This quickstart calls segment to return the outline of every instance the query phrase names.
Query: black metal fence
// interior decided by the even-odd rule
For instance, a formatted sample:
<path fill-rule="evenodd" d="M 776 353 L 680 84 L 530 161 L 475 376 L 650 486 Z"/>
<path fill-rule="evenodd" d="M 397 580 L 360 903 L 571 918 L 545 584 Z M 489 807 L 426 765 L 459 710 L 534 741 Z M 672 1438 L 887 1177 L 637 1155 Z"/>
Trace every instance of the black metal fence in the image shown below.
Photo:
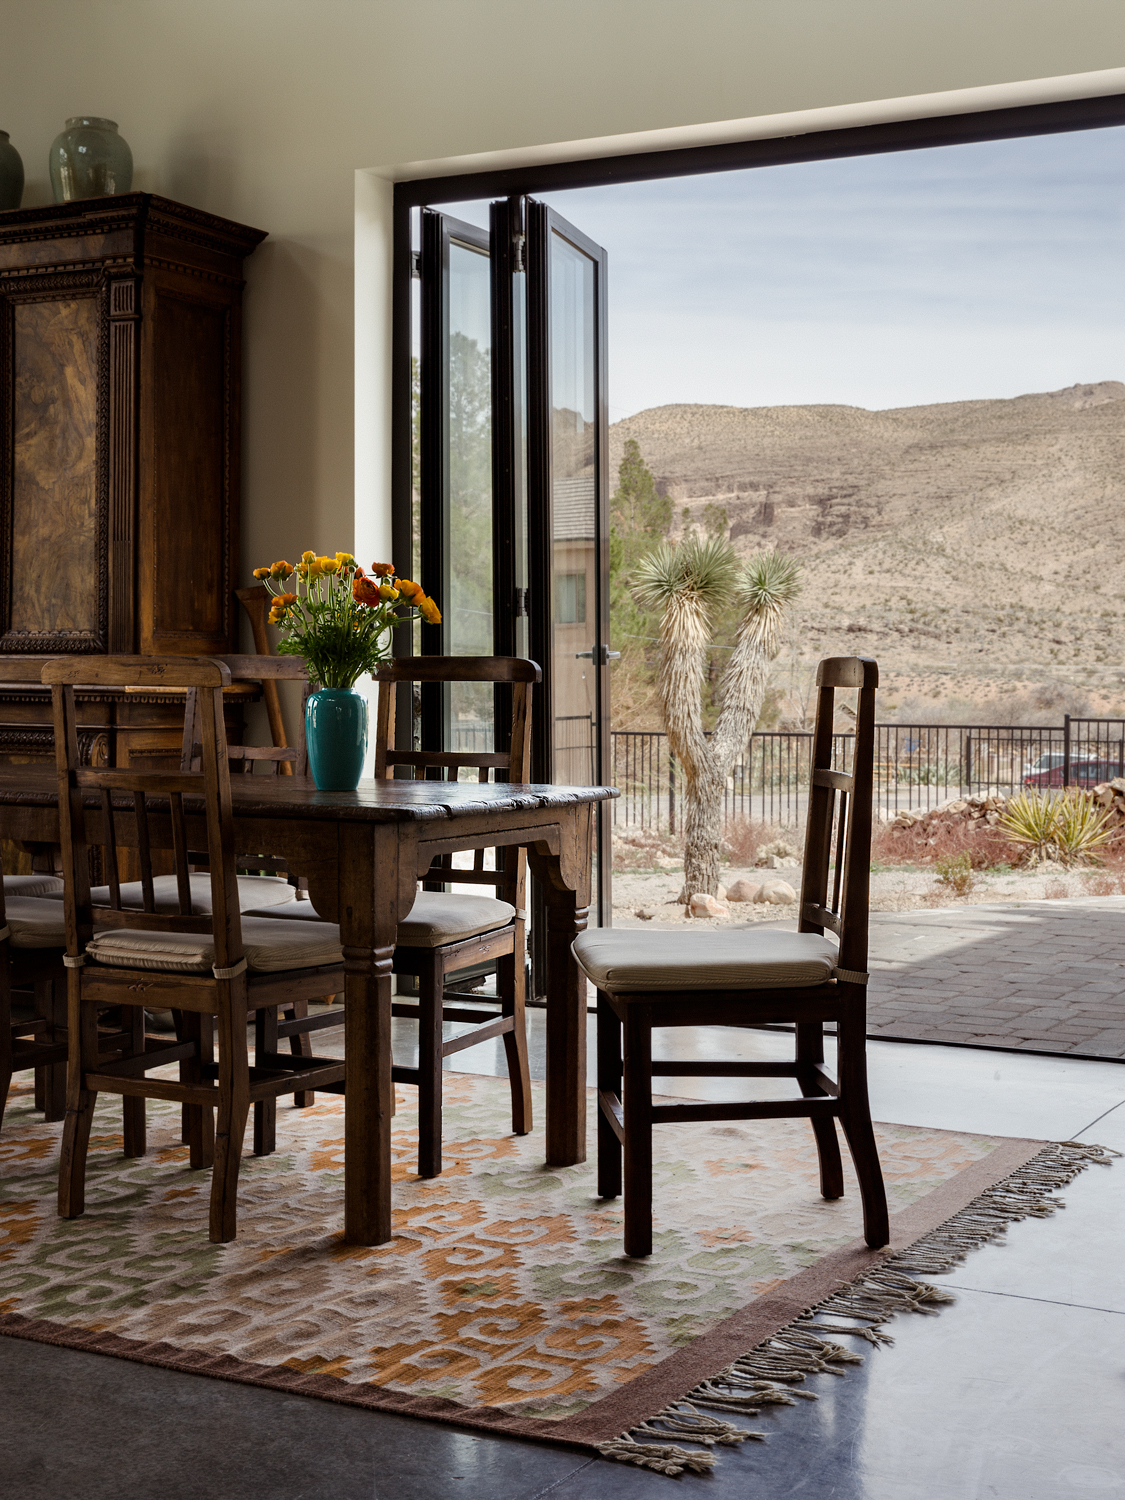
<path fill-rule="evenodd" d="M 927 725 L 877 724 L 875 760 L 875 805 L 891 811 L 931 808 L 953 797 L 992 792 L 1010 795 L 1024 788 L 1047 790 L 1090 786 L 1125 774 L 1125 721 L 1066 718 L 1061 726 Z M 746 818 L 793 828 L 802 822 L 807 795 L 811 732 L 757 732 L 728 777 L 723 810 L 724 823 Z M 614 824 L 676 833 L 682 795 L 682 773 L 661 731 L 612 731 L 612 779 L 622 795 L 613 805 Z M 852 735 L 835 735 L 835 764 L 847 765 Z"/>

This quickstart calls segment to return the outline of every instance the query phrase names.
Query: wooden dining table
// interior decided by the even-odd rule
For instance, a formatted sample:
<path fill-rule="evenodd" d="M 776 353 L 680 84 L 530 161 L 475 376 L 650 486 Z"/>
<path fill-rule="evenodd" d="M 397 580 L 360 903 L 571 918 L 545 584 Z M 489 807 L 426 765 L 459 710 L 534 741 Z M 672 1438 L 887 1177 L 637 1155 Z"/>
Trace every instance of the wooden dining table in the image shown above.
<path fill-rule="evenodd" d="M 614 788 L 392 780 L 364 780 L 355 792 L 321 792 L 308 777 L 236 777 L 231 781 L 238 853 L 281 856 L 293 874 L 307 877 L 311 901 L 326 920 L 339 923 L 344 956 L 346 1077 L 344 1235 L 347 1243 L 378 1246 L 391 1238 L 391 1131 L 393 1104 L 391 1039 L 392 963 L 398 924 L 410 912 L 420 880 L 437 856 L 478 848 L 522 846 L 545 896 L 547 960 L 546 1028 L 547 1036 L 545 1157 L 552 1167 L 570 1166 L 586 1159 L 586 982 L 571 954 L 571 942 L 586 926 L 590 896 L 594 805 L 617 795 Z M 56 777 L 49 765 L 0 766 L 0 837 L 47 847 L 59 842 Z M 189 847 L 207 847 L 200 814 L 196 823 L 186 798 Z M 114 816 L 119 842 L 129 843 L 130 798 Z M 91 803 L 86 812 L 88 841 L 97 844 L 100 810 Z"/>

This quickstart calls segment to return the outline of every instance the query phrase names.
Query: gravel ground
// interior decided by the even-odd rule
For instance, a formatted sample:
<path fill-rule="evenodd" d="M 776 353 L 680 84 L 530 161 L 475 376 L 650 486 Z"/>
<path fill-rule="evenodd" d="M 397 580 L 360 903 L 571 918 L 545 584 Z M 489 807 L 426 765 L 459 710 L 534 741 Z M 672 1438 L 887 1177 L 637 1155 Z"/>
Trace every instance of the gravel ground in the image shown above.
<path fill-rule="evenodd" d="M 1059 867 L 974 872 L 972 890 L 961 897 L 937 880 L 932 868 L 876 866 L 871 879 L 871 911 L 876 912 L 901 912 L 996 903 L 1013 903 L 1082 897 L 1099 897 L 1123 894 L 1125 884 L 1115 873 L 1094 869 L 1067 871 Z M 730 918 L 685 919 L 683 907 L 677 902 L 682 876 L 678 869 L 634 870 L 613 873 L 614 925 L 627 926 L 647 925 L 636 915 L 641 908 L 656 913 L 654 920 L 676 922 L 687 920 L 716 927 L 736 923 L 786 920 L 796 916 L 794 908 L 753 903 L 730 903 Z M 722 879 L 726 886 L 741 876 L 759 884 L 768 879 L 782 879 L 799 892 L 801 871 L 797 869 L 731 868 L 724 866 Z"/>

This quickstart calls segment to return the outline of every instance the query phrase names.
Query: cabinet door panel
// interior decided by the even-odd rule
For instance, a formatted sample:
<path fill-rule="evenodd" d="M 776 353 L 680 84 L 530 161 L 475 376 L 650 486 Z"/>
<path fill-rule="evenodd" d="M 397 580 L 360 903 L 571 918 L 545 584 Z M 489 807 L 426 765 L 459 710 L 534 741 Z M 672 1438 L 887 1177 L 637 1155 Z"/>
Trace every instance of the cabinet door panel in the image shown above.
<path fill-rule="evenodd" d="M 102 645 L 99 601 L 98 490 L 98 372 L 99 306 L 95 295 L 14 302 L 11 312 L 12 437 L 10 507 L 11 548 L 8 585 L 7 635 L 0 649 L 48 650 L 64 635 L 71 650 L 83 636 L 92 648 Z"/>
<path fill-rule="evenodd" d="M 225 308 L 164 293 L 156 299 L 154 333 L 154 402 L 151 576 L 151 650 L 220 650 L 225 641 L 229 588 L 229 499 L 227 482 L 226 379 L 227 318 Z"/>

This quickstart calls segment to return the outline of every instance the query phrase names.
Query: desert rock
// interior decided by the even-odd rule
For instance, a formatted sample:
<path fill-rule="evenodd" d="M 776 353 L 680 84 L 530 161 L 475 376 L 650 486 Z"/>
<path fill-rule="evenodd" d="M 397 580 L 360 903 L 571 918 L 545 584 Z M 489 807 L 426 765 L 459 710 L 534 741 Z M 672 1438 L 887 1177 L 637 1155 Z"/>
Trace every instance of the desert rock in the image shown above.
<path fill-rule="evenodd" d="M 733 882 L 727 891 L 727 900 L 734 902 L 753 902 L 756 898 L 760 888 L 759 884 L 750 881 L 744 878 L 739 878 Z"/>
<path fill-rule="evenodd" d="M 793 887 L 783 880 L 768 880 L 761 886 L 753 899 L 757 902 L 775 905 L 787 905 L 794 904 L 797 900 L 797 894 Z"/>

